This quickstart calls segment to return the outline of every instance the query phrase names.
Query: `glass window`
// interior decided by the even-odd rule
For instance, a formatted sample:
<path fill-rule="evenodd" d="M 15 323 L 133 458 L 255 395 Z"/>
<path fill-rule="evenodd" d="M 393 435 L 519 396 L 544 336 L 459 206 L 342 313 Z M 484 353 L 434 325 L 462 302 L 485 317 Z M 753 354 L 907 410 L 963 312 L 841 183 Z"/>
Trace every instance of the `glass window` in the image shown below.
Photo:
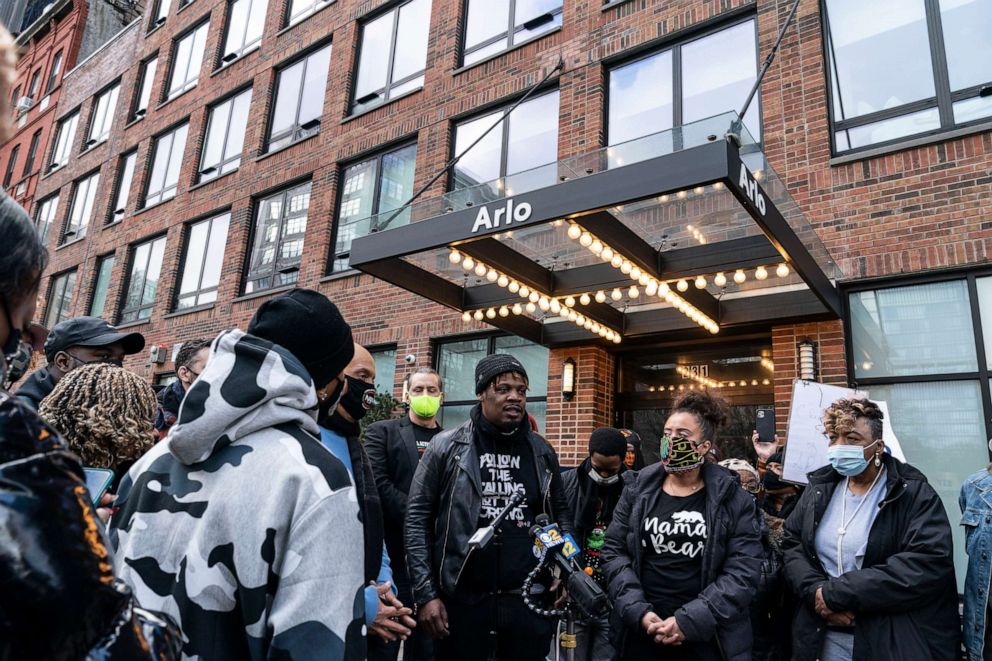
<path fill-rule="evenodd" d="M 171 5 L 171 0 L 157 0 L 155 4 L 155 9 L 153 16 L 152 29 L 164 23 L 168 15 Z"/>
<path fill-rule="evenodd" d="M 114 202 L 108 223 L 113 223 L 122 220 L 125 214 L 131 186 L 132 185 L 137 152 L 134 150 L 122 157 L 120 161 L 115 188 Z"/>
<path fill-rule="evenodd" d="M 53 222 L 57 213 L 59 201 L 59 195 L 56 194 L 40 202 L 36 213 L 35 224 L 42 243 L 47 245 L 48 236 Z"/>
<path fill-rule="evenodd" d="M 94 173 L 76 182 L 74 189 L 70 212 L 63 238 L 63 243 L 83 238 L 89 225 L 96 196 L 98 192 L 99 182 L 99 171 Z"/>
<path fill-rule="evenodd" d="M 510 176 L 541 165 L 553 163 L 557 160 L 559 96 L 557 90 L 524 102 L 468 152 L 454 168 L 453 182 L 455 190 L 473 186 Z M 460 154 L 492 125 L 506 109 L 502 109 L 457 125 L 455 131 L 455 153 Z M 507 194 L 518 193 L 555 183 L 556 169 L 528 173 L 512 182 L 506 182 Z M 502 198 L 502 191 L 498 191 L 497 195 Z"/>
<path fill-rule="evenodd" d="M 884 377 L 972 372 L 978 370 L 970 303 L 966 280 L 958 280 L 915 286 L 889 288 L 851 294 L 849 299 L 855 380 Z"/>
<path fill-rule="evenodd" d="M 157 68 L 157 55 L 145 61 L 142 65 L 139 81 L 138 93 L 132 118 L 136 119 L 144 116 L 147 112 L 152 93 L 154 79 Z"/>
<path fill-rule="evenodd" d="M 222 59 L 222 65 L 232 61 L 245 54 L 259 45 L 262 37 L 267 6 L 267 0 L 232 0 L 230 5 L 225 44 Z"/>
<path fill-rule="evenodd" d="M 181 38 L 174 44 L 172 68 L 170 83 L 167 94 L 167 98 L 173 98 L 194 87 L 197 83 L 203 58 L 209 23 L 204 22 Z"/>
<path fill-rule="evenodd" d="M 375 384 L 378 393 L 386 393 L 392 395 L 394 391 L 396 363 L 396 348 L 389 348 L 387 349 L 375 349 L 369 350 L 375 362 L 376 370 Z"/>
<path fill-rule="evenodd" d="M 51 93 L 59 81 L 59 77 L 61 72 L 63 56 L 63 51 L 61 50 L 55 54 L 51 67 L 50 67 L 48 79 L 46 84 L 45 93 L 47 94 Z"/>
<path fill-rule="evenodd" d="M 121 311 L 120 324 L 150 318 L 154 305 L 164 252 L 166 237 L 163 236 L 135 246 L 133 251 L 130 272 L 123 306 Z"/>
<path fill-rule="evenodd" d="M 357 79 L 351 112 L 355 113 L 383 103 L 396 96 L 423 87 L 431 8 L 429 0 L 413 0 L 399 6 L 367 23 L 362 28 L 361 42 Z"/>
<path fill-rule="evenodd" d="M 252 92 L 250 88 L 211 108 L 209 116 L 199 172 L 199 181 L 205 181 L 220 176 L 238 168 L 240 164 Z"/>
<path fill-rule="evenodd" d="M 88 140 L 85 146 L 89 147 L 107 139 L 111 127 L 119 93 L 120 85 L 115 83 L 112 87 L 99 94 L 95 99 Z"/>
<path fill-rule="evenodd" d="M 519 360 L 527 369 L 530 385 L 528 397 L 546 397 L 547 391 L 549 348 L 545 347 L 516 336 L 502 336 L 494 338 L 493 353 L 502 354 L 510 354 Z"/>
<path fill-rule="evenodd" d="M 98 259 L 98 261 L 92 296 L 90 306 L 89 315 L 96 317 L 103 317 L 104 313 L 111 275 L 115 260 L 115 256 L 111 254 Z"/>
<path fill-rule="evenodd" d="M 40 67 L 39 69 L 35 70 L 31 77 L 27 93 L 27 96 L 32 98 L 34 100 L 39 90 L 39 86 L 41 74 L 42 72 Z"/>
<path fill-rule="evenodd" d="M 76 269 L 52 277 L 46 310 L 45 321 L 45 326 L 50 329 L 59 323 L 71 317 L 71 311 L 70 304 L 72 299 L 76 276 Z"/>
<path fill-rule="evenodd" d="M 56 134 L 55 146 L 52 153 L 52 157 L 49 169 L 53 170 L 66 164 L 68 161 L 74 139 L 79 117 L 78 111 L 58 122 L 59 123 Z"/>
<path fill-rule="evenodd" d="M 469 65 L 560 26 L 562 19 L 562 0 L 469 0 L 465 33 L 463 63 Z"/>
<path fill-rule="evenodd" d="M 18 101 L 21 96 L 21 86 L 19 85 L 14 88 L 14 90 L 11 99 L 11 105 L 16 106 Z"/>
<path fill-rule="evenodd" d="M 320 9 L 330 4 L 334 0 L 290 0 L 287 15 L 286 25 L 290 25 L 302 20 L 311 15 Z"/>
<path fill-rule="evenodd" d="M 188 125 L 185 124 L 157 138 L 154 143 L 152 160 L 153 164 L 144 203 L 144 207 L 175 198 L 187 135 Z"/>
<path fill-rule="evenodd" d="M 331 46 L 327 45 L 279 71 L 277 77 L 275 101 L 269 134 L 268 149 L 272 151 L 296 142 L 319 132 L 331 50 Z"/>
<path fill-rule="evenodd" d="M 182 278 L 177 299 L 176 309 L 181 310 L 214 302 L 216 300 L 230 217 L 228 212 L 216 217 L 192 224 L 189 229 L 186 244 Z"/>
<path fill-rule="evenodd" d="M 253 245 L 250 257 L 246 293 L 253 292 L 295 283 L 298 279 L 309 207 L 311 184 L 307 183 L 265 198 L 259 202 Z"/>
<path fill-rule="evenodd" d="M 992 80 L 992 46 L 987 37 L 992 27 L 992 2 L 988 0 L 881 0 L 869 4 L 852 0 L 825 0 L 824 6 L 827 67 L 829 71 L 835 151 L 844 151 L 892 141 L 992 116 L 992 102 L 982 102 L 978 91 Z M 951 103 L 946 113 L 950 120 L 941 120 L 941 105 Z"/>
<path fill-rule="evenodd" d="M 17 157 L 18 159 L 20 145 L 15 145 L 11 152 L 7 165 L 3 180 L 3 187 L 7 187 L 10 185 L 16 165 Z"/>
<path fill-rule="evenodd" d="M 332 270 L 337 271 L 349 268 L 347 258 L 352 241 L 359 236 L 365 236 L 392 217 L 392 212 L 406 202 L 412 194 L 417 147 L 413 144 L 371 158 L 347 167 L 344 172 L 337 224 L 337 232 Z M 409 223 L 410 214 L 407 208 L 389 223 L 389 228 Z"/>
<path fill-rule="evenodd" d="M 30 144 L 22 176 L 26 176 L 33 172 L 37 155 L 40 145 L 42 130 L 40 129 L 33 134 Z"/>

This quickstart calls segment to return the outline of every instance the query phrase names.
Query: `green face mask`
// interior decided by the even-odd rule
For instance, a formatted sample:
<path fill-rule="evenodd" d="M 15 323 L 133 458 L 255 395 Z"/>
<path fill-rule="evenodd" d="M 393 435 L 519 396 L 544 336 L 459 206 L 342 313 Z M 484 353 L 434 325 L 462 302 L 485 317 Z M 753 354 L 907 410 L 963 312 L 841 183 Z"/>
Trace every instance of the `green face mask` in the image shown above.
<path fill-rule="evenodd" d="M 436 415 L 440 407 L 441 401 L 441 397 L 428 395 L 410 396 L 410 406 L 416 415 L 422 418 L 431 418 Z"/>

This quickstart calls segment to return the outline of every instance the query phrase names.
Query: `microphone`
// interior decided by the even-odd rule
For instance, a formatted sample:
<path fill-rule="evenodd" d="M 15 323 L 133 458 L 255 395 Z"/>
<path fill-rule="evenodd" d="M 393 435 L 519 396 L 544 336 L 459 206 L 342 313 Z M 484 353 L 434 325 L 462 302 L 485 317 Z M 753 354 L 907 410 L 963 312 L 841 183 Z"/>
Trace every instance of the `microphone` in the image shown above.
<path fill-rule="evenodd" d="M 524 502 L 525 498 L 523 491 L 516 491 L 510 498 L 506 505 L 489 525 L 478 529 L 470 538 L 468 542 L 468 546 L 470 550 L 479 549 L 483 548 L 490 542 L 494 535 L 497 528 L 510 511 Z"/>
<path fill-rule="evenodd" d="M 559 526 L 551 521 L 547 514 L 541 513 L 535 519 L 535 525 L 529 530 L 538 546 L 543 549 L 546 555 L 550 555 L 566 576 L 565 580 L 570 599 L 589 617 L 598 618 L 604 616 L 609 611 L 609 599 L 597 582 L 580 567 L 574 558 L 579 552 L 579 548 L 571 534 L 562 532 Z"/>

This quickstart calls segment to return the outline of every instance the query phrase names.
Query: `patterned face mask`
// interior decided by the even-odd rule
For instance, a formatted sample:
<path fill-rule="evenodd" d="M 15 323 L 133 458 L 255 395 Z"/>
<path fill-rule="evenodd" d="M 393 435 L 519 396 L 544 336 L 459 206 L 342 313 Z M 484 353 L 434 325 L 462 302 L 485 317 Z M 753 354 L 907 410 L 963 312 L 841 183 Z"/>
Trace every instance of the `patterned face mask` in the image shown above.
<path fill-rule="evenodd" d="M 682 472 L 697 468 L 703 464 L 705 457 L 697 452 L 695 443 L 686 437 L 680 436 L 673 437 L 666 434 L 660 441 L 660 457 L 668 472 Z"/>

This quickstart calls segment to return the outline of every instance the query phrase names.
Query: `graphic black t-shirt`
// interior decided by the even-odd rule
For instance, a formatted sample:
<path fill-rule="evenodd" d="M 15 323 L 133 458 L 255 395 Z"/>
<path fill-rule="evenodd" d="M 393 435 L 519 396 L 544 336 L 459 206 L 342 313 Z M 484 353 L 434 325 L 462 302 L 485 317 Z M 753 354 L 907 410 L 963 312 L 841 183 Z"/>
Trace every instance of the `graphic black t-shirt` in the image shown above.
<path fill-rule="evenodd" d="M 705 519 L 705 488 L 690 496 L 678 497 L 662 492 L 656 504 L 641 523 L 641 542 L 643 547 L 642 566 L 642 584 L 646 596 L 657 614 L 663 618 L 671 616 L 681 606 L 697 597 L 702 588 L 701 581 L 703 554 L 707 533 L 707 523 Z"/>
<path fill-rule="evenodd" d="M 419 456 L 422 456 L 426 449 L 429 443 L 441 430 L 441 429 L 438 425 L 433 428 L 425 428 L 415 424 L 412 425 L 415 438 L 416 446 Z"/>

